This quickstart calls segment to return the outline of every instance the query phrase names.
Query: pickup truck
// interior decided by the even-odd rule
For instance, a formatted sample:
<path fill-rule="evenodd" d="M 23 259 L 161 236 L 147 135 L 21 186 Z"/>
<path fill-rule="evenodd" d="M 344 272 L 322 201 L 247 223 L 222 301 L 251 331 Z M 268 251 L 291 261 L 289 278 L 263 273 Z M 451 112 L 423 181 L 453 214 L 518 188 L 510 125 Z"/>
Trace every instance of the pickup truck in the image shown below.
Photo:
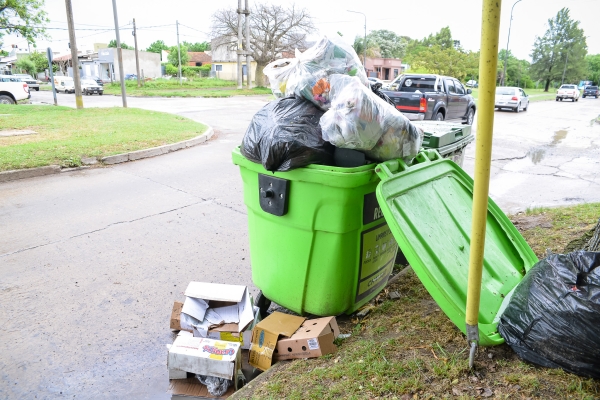
<path fill-rule="evenodd" d="M 585 98 L 586 96 L 595 97 L 596 99 L 599 97 L 600 93 L 598 86 L 586 86 L 584 89 L 584 91 L 582 97 Z"/>
<path fill-rule="evenodd" d="M 435 120 L 439 121 L 457 119 L 461 119 L 464 124 L 472 125 L 476 110 L 476 106 L 470 89 L 466 89 L 457 79 L 451 77 L 431 74 L 404 74 L 396 78 L 390 86 L 392 90 L 383 92 L 393 100 L 395 107 L 411 120 Z"/>
<path fill-rule="evenodd" d="M 18 101 L 31 98 L 31 95 L 27 83 L 12 79 L 8 78 L 4 78 L 0 75 L 0 104 L 14 104 Z"/>
<path fill-rule="evenodd" d="M 570 99 L 574 102 L 579 101 L 580 92 L 577 85 L 571 84 L 564 84 L 558 89 L 556 97 L 556 101 L 561 101 L 564 99 Z"/>

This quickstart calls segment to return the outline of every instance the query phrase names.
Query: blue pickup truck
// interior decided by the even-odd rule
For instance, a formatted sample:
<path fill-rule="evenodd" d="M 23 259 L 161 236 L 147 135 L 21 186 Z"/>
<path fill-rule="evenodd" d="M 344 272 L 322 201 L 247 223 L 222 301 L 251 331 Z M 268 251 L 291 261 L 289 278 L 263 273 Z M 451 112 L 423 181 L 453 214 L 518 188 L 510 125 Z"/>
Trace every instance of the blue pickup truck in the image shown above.
<path fill-rule="evenodd" d="M 439 121 L 461 119 L 463 124 L 471 125 L 476 111 L 476 105 L 471 93 L 471 89 L 466 89 L 458 79 L 450 77 L 430 74 L 404 74 L 395 79 L 390 85 L 391 89 L 384 92 L 392 99 L 397 109 L 411 120 L 435 120 Z"/>

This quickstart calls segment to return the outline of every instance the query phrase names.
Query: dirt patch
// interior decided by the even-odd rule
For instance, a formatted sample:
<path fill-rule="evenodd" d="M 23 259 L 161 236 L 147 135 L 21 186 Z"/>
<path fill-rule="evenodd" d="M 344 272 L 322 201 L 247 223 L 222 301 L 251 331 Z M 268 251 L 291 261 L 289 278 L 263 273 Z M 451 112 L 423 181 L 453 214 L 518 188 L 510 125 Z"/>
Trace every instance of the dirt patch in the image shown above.
<path fill-rule="evenodd" d="M 544 213 L 540 214 L 532 215 L 518 214 L 511 217 L 511 220 L 517 229 L 522 232 L 528 230 L 538 227 L 548 229 L 552 229 L 553 225 L 549 217 Z"/>

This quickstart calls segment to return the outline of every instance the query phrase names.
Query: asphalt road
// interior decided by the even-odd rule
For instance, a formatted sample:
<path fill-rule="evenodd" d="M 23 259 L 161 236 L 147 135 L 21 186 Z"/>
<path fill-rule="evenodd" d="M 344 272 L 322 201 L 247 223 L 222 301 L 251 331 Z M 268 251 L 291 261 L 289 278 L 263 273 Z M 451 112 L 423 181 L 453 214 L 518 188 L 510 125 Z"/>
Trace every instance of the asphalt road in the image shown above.
<path fill-rule="evenodd" d="M 173 340 L 168 325 L 172 302 L 183 298 L 182 292 L 190 280 L 251 285 L 246 218 L 239 173 L 229 157 L 233 147 L 239 144 L 251 116 L 268 101 L 268 96 L 219 99 L 181 99 L 129 98 L 129 106 L 176 113 L 214 126 L 216 137 L 203 145 L 154 158 L 129 163 L 0 184 L 0 348 L 0 398 L 118 398 L 169 399 L 165 345 Z M 576 103 L 539 102 L 524 113 L 496 112 L 491 191 L 492 198 L 508 213 L 531 207 L 600 201 L 600 125 L 590 123 L 600 113 L 600 100 L 582 99 Z M 112 96 L 83 97 L 85 106 L 121 106 L 121 98 Z M 51 92 L 33 92 L 33 102 L 52 102 Z M 468 147 L 465 168 L 472 175 L 474 144 Z M 58 104 L 74 106 L 74 95 L 60 95 Z"/>

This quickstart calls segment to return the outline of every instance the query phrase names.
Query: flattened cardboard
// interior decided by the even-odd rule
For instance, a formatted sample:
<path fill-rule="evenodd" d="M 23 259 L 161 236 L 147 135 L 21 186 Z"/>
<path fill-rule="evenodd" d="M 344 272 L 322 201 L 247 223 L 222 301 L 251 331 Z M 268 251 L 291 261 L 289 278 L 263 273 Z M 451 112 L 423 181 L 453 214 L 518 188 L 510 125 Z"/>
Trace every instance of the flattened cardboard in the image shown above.
<path fill-rule="evenodd" d="M 170 321 L 170 329 L 175 330 L 181 330 L 180 319 L 183 306 L 182 302 L 175 301 L 173 307 L 171 316 Z"/>
<path fill-rule="evenodd" d="M 199 382 L 194 376 L 193 378 L 189 378 L 180 380 L 172 380 L 170 383 L 170 390 L 172 395 L 172 399 L 190 399 L 194 398 L 199 399 L 225 399 L 232 395 L 236 391 L 232 384 L 224 395 L 219 397 L 211 395 L 208 391 L 207 387 Z"/>
<path fill-rule="evenodd" d="M 274 354 L 274 359 L 278 361 L 297 358 L 308 358 L 319 357 L 326 354 L 334 353 L 338 349 L 333 342 L 340 333 L 335 317 L 326 317 L 316 319 L 306 320 L 298 330 L 290 338 L 283 338 L 278 341 Z"/>
<path fill-rule="evenodd" d="M 274 312 L 256 325 L 252 331 L 252 340 L 249 358 L 249 364 L 264 371 L 270 368 L 272 361 L 273 353 L 276 347 L 278 339 L 280 335 L 290 337 L 304 322 L 305 318 L 277 312 Z"/>
<path fill-rule="evenodd" d="M 202 282 L 190 282 L 184 294 L 189 298 L 200 299 L 209 303 L 210 308 L 208 310 L 219 312 L 220 311 L 224 314 L 222 319 L 226 322 L 234 322 L 237 326 L 234 332 L 241 332 L 254 320 L 254 315 L 251 303 L 249 292 L 246 286 L 221 284 Z M 215 324 L 214 320 L 211 324 Z"/>
<path fill-rule="evenodd" d="M 176 369 L 197 374 L 235 380 L 236 375 L 240 365 L 240 343 L 213 340 L 213 339 L 184 336 L 177 336 L 173 344 L 169 350 L 167 364 L 168 369 Z"/>
<path fill-rule="evenodd" d="M 190 297 L 186 297 L 183 307 L 182 312 L 200 321 L 202 321 L 205 317 L 205 315 L 209 306 L 203 299 L 199 298 Z"/>

